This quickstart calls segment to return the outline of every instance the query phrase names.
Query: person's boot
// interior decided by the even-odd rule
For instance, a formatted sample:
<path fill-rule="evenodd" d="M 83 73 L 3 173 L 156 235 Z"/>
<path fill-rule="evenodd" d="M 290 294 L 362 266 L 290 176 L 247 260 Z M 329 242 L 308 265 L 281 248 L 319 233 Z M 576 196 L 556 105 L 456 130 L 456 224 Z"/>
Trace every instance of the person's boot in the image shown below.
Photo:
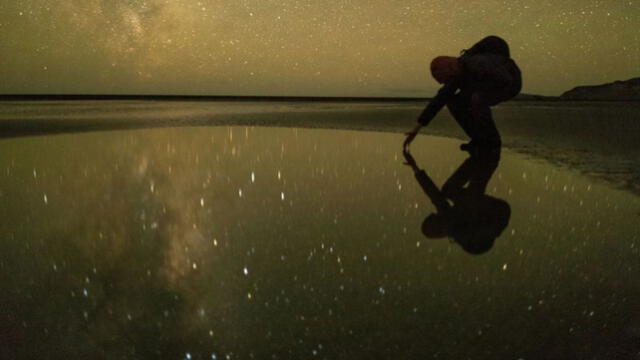
<path fill-rule="evenodd" d="M 476 145 L 472 142 L 474 141 L 469 141 L 471 142 L 465 143 L 460 145 L 460 150 L 470 152 L 475 146 Z"/>
<path fill-rule="evenodd" d="M 471 156 L 477 155 L 478 153 L 478 147 L 476 143 L 472 140 L 472 141 L 460 145 L 460 150 L 468 152 L 470 155 Z"/>

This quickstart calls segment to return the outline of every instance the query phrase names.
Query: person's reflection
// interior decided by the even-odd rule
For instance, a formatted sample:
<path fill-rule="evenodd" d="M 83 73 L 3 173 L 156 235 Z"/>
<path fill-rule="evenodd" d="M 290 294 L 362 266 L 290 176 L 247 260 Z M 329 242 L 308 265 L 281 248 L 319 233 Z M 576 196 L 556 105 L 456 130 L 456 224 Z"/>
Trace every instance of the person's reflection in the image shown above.
<path fill-rule="evenodd" d="M 508 225 L 511 213 L 509 204 L 505 201 L 486 195 L 485 190 L 490 179 L 497 167 L 500 159 L 500 149 L 481 152 L 468 157 L 445 183 L 440 190 L 423 170 L 418 167 L 414 159 L 408 151 L 403 151 L 406 162 L 413 170 L 416 178 L 427 195 L 436 208 L 436 212 L 427 216 L 422 224 L 422 233 L 429 238 L 441 238 L 447 236 L 457 243 L 467 252 L 473 254 L 483 254 L 491 249 L 496 239 Z"/>

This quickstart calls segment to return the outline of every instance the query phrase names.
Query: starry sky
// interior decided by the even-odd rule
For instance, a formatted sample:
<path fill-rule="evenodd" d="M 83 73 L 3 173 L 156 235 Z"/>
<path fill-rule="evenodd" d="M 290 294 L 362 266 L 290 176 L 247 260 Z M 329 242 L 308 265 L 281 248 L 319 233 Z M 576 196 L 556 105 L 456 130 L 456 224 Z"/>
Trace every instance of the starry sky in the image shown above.
<path fill-rule="evenodd" d="M 513 57 L 523 70 L 524 92 L 555 96 L 577 85 L 596 84 L 640 76 L 640 31 L 640 2 L 636 0 L 477 0 L 455 1 L 416 0 L 394 1 L 370 0 L 69 0 L 0 0 L 0 93 L 250 95 L 326 96 L 431 96 L 438 86 L 428 73 L 428 63 L 437 55 L 455 55 L 487 35 L 498 35 L 509 41 Z"/>

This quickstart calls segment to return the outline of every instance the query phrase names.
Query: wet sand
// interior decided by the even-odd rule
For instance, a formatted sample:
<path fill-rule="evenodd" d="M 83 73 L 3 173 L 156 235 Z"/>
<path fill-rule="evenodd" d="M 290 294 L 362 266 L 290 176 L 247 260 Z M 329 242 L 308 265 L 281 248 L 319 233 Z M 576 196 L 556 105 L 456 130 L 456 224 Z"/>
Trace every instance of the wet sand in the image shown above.
<path fill-rule="evenodd" d="M 0 137 L 7 138 L 51 134 L 165 127 L 226 126 L 238 125 L 361 130 L 403 133 L 414 126 L 416 118 L 424 106 L 422 101 L 377 102 L 367 101 L 278 102 L 246 101 L 104 101 L 0 101 Z M 636 145 L 640 134 L 640 104 L 636 102 L 573 102 L 515 101 L 502 104 L 494 109 L 494 117 L 501 133 L 505 147 L 560 166 L 575 169 L 595 179 L 640 195 L 640 147 Z M 466 137 L 445 109 L 434 120 L 423 134 L 451 137 L 466 141 Z"/>

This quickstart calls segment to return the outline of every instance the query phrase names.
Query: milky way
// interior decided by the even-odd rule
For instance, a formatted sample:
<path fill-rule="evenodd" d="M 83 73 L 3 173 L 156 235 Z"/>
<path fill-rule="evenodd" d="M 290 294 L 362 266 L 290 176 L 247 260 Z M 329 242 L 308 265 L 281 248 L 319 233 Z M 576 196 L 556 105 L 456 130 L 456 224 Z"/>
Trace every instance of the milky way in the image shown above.
<path fill-rule="evenodd" d="M 494 34 L 504 37 L 512 46 L 512 55 L 524 70 L 524 92 L 556 95 L 576 85 L 601 83 L 638 76 L 640 60 L 640 4 L 633 1 L 529 1 L 390 1 L 228 0 L 64 0 L 5 0 L 0 3 L 0 93 L 121 93 L 166 94 L 375 96 L 430 96 L 437 87 L 428 74 L 428 63 L 432 57 L 443 54 L 455 55 L 485 35 Z"/>

